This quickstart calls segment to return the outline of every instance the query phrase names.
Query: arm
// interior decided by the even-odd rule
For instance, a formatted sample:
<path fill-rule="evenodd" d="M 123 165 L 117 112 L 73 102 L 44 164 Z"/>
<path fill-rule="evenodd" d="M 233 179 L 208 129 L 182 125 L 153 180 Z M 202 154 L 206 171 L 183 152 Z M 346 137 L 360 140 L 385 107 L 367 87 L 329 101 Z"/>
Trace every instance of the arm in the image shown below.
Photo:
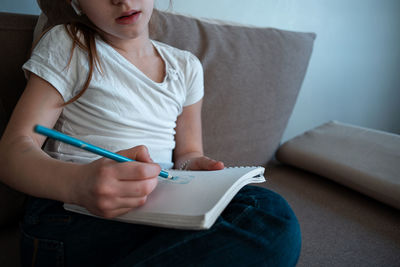
<path fill-rule="evenodd" d="M 216 170 L 223 169 L 224 165 L 221 161 L 217 161 L 204 156 L 203 152 L 202 133 L 201 117 L 202 99 L 200 101 L 194 104 L 184 107 L 182 114 L 178 117 L 177 122 L 175 140 L 176 138 L 176 147 L 174 151 L 174 156 L 175 168 L 179 168 L 183 165 L 185 165 L 185 169 L 198 170 Z"/>
<path fill-rule="evenodd" d="M 145 147 L 138 147 L 120 152 L 125 156 L 138 160 L 137 162 L 119 163 L 103 158 L 88 164 L 79 164 L 59 161 L 50 157 L 40 149 L 46 138 L 36 134 L 32 130 L 36 123 L 52 128 L 61 113 L 64 101 L 56 88 L 32 73 L 27 86 L 16 107 L 0 142 L 0 177 L 1 181 L 18 190 L 37 197 L 47 198 L 69 203 L 74 203 L 85 207 L 94 214 L 106 217 L 113 217 L 126 212 L 135 207 L 144 203 L 148 194 L 155 188 L 160 167 L 152 162 Z"/>

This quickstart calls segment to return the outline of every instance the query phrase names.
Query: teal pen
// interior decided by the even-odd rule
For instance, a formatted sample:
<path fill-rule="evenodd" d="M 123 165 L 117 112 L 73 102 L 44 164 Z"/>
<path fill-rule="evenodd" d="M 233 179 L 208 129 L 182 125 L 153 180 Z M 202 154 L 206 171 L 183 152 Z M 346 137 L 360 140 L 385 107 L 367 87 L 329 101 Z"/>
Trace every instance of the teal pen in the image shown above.
<path fill-rule="evenodd" d="M 129 162 L 134 160 L 115 153 L 111 152 L 99 147 L 90 144 L 59 132 L 37 124 L 34 128 L 35 132 L 56 140 L 63 142 L 68 144 L 85 150 L 104 157 L 114 160 L 118 162 Z M 172 179 L 173 177 L 167 172 L 162 169 L 159 175 L 160 176 L 167 179 Z"/>

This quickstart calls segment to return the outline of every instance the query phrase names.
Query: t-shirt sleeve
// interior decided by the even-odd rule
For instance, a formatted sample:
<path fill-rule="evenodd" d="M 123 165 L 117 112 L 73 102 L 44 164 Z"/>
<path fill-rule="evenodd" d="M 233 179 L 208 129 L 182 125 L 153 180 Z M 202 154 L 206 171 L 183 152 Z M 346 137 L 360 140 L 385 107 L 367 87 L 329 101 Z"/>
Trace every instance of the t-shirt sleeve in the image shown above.
<path fill-rule="evenodd" d="M 186 86 L 187 90 L 186 99 L 183 106 L 187 106 L 195 103 L 201 100 L 204 94 L 204 77 L 203 68 L 201 63 L 199 59 L 193 55 L 194 54 L 189 53 L 188 63 L 187 67 L 189 68 L 187 71 L 187 84 Z"/>
<path fill-rule="evenodd" d="M 77 55 L 74 52 L 70 61 L 71 53 L 72 39 L 70 38 L 63 25 L 58 25 L 45 34 L 35 47 L 30 58 L 22 67 L 25 73 L 25 76 L 28 77 L 28 72 L 33 73 L 50 83 L 63 97 L 64 101 L 68 101 L 72 96 L 76 94 L 75 90 L 79 88 L 81 83 L 78 78 L 80 70 L 78 68 L 79 64 Z M 78 50 L 76 47 L 75 52 Z"/>

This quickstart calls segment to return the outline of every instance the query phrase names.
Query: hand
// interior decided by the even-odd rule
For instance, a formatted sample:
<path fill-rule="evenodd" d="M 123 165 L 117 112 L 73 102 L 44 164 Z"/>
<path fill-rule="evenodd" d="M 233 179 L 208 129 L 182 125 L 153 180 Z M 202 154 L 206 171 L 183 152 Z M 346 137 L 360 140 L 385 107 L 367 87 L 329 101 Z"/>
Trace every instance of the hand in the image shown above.
<path fill-rule="evenodd" d="M 143 205 L 146 201 L 148 195 L 155 189 L 161 169 L 159 165 L 153 163 L 145 146 L 138 146 L 127 150 L 121 151 L 118 153 L 136 161 L 131 162 L 119 163 L 109 159 L 102 158 L 86 165 L 82 165 L 84 177 L 79 179 L 79 182 L 76 187 L 75 199 L 74 203 L 86 207 L 92 214 L 108 218 L 112 218 L 125 213 L 136 207 Z"/>
<path fill-rule="evenodd" d="M 223 162 L 214 160 L 209 158 L 205 156 L 204 156 L 193 158 L 188 160 L 187 162 L 187 166 L 186 164 L 185 169 L 190 170 L 220 170 L 224 168 L 224 164 Z"/>

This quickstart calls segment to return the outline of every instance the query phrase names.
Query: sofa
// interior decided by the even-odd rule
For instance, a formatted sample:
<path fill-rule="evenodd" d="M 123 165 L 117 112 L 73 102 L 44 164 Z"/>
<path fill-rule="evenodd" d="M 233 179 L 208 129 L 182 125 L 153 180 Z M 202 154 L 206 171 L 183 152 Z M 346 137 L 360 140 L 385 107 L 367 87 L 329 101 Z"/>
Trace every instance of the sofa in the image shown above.
<path fill-rule="evenodd" d="M 339 175 L 335 170 L 340 167 L 335 159 L 340 158 L 340 152 L 330 153 L 337 146 L 335 140 L 340 133 L 330 136 L 335 129 L 351 129 L 351 136 L 357 136 L 361 129 L 335 122 L 330 122 L 322 128 L 322 135 L 314 135 L 321 132 L 321 128 L 313 129 L 282 145 L 281 140 L 305 77 L 316 37 L 314 33 L 294 32 L 271 28 L 259 28 L 205 20 L 164 12 L 156 11 L 158 26 L 151 31 L 152 38 L 192 52 L 200 59 L 204 67 L 205 91 L 203 114 L 204 149 L 207 155 L 223 161 L 229 166 L 248 165 L 265 165 L 267 182 L 258 185 L 272 190 L 282 195 L 292 207 L 300 223 L 302 234 L 302 249 L 298 266 L 400 266 L 400 214 L 397 199 L 396 179 L 388 188 L 395 188 L 391 198 L 379 197 L 368 191 L 358 190 L 354 184 L 331 178 Z M 6 13 L 0 13 L 0 36 L 1 44 L 0 79 L 2 83 L 0 93 L 0 128 L 1 134 L 26 83 L 21 67 L 29 55 L 38 16 Z M 19 266 L 19 224 L 26 196 L 0 183 L 0 266 Z M 315 158 L 307 158 L 310 152 L 298 145 L 303 143 L 308 140 L 304 148 L 325 144 L 325 140 L 331 140 L 333 145 L 322 151 L 322 155 L 314 153 Z M 46 25 L 59 23 L 59 17 L 48 14 Z M 398 137 L 382 135 L 391 144 L 398 143 Z M 358 176 L 359 172 L 345 172 L 339 177 Z M 398 160 L 399 154 L 396 149 L 388 156 Z M 305 160 L 306 165 L 293 158 Z M 332 171 L 324 175 L 329 166 Z M 8 168 L 2 164 L 0 168 Z"/>

